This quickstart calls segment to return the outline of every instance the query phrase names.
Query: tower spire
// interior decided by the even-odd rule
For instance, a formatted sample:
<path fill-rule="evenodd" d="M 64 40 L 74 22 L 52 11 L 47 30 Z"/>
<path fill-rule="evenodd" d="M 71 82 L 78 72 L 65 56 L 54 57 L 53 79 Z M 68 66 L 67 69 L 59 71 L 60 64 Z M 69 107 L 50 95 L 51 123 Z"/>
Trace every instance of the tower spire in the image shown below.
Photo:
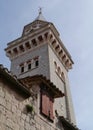
<path fill-rule="evenodd" d="M 46 21 L 46 20 L 42 14 L 42 8 L 40 6 L 38 11 L 39 11 L 38 17 L 34 20 L 37 20 Z"/>

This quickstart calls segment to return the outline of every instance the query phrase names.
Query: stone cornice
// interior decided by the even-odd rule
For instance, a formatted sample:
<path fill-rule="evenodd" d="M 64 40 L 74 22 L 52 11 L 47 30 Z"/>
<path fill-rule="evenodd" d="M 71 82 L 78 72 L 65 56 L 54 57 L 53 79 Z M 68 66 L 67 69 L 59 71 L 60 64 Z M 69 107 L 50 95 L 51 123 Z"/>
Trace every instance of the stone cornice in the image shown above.
<path fill-rule="evenodd" d="M 8 42 L 8 46 L 5 50 L 7 55 L 11 60 L 19 55 L 19 53 L 22 54 L 25 52 L 30 51 L 28 50 L 33 50 L 33 48 L 34 48 L 40 44 L 44 44 L 46 41 L 46 44 L 49 43 L 53 50 L 60 60 L 67 70 L 68 70 L 72 68 L 72 64 L 74 63 L 71 57 L 71 56 L 65 47 L 61 40 L 59 36 L 59 34 L 55 27 L 52 23 L 45 22 L 46 24 L 45 25 L 40 27 L 41 28 L 36 29 L 31 32 L 30 32 L 26 35 L 23 36 L 9 43 Z M 38 21 L 41 22 L 43 24 L 44 22 Z M 29 25 L 31 24 L 27 25 L 27 26 L 31 26 Z M 36 20 L 35 22 L 37 22 Z"/>
<path fill-rule="evenodd" d="M 11 47 L 12 47 L 19 44 L 24 41 L 26 40 L 30 40 L 27 38 L 32 38 L 37 36 L 35 35 L 38 35 L 44 31 L 47 31 L 49 29 L 46 25 L 46 27 L 39 29 L 36 30 L 31 33 L 28 34 L 24 36 L 18 38 L 6 44 L 9 46 L 6 48 L 5 47 L 5 51 Z"/>

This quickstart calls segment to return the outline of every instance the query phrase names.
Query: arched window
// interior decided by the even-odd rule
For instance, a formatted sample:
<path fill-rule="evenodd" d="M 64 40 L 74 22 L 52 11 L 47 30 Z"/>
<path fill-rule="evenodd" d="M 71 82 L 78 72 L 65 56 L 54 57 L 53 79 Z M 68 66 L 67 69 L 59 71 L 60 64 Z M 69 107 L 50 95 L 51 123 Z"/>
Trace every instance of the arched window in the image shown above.
<path fill-rule="evenodd" d="M 55 69 L 56 72 L 57 70 L 57 65 L 56 61 L 54 61 Z"/>
<path fill-rule="evenodd" d="M 25 70 L 24 67 L 24 63 L 21 63 L 20 66 L 20 70 L 22 74 Z"/>
<path fill-rule="evenodd" d="M 61 70 L 59 66 L 58 67 L 57 71 L 59 76 L 61 75 Z"/>
<path fill-rule="evenodd" d="M 62 80 L 65 81 L 65 77 L 63 72 L 62 71 L 61 76 Z"/>

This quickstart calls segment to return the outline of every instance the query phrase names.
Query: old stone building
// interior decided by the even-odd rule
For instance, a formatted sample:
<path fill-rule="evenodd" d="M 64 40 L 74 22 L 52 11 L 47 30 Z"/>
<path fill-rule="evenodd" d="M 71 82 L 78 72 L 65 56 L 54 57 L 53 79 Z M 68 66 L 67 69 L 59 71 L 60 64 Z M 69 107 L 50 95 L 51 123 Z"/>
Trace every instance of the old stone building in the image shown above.
<path fill-rule="evenodd" d="M 75 118 L 72 101 L 70 91 L 68 76 L 68 72 L 72 67 L 73 61 L 69 53 L 60 39 L 59 34 L 53 23 L 46 21 L 42 14 L 41 9 L 38 16 L 32 23 L 25 26 L 21 37 L 7 44 L 7 48 L 5 50 L 7 55 L 11 61 L 11 72 L 10 72 L 0 64 L 0 130 L 77 130 Z"/>

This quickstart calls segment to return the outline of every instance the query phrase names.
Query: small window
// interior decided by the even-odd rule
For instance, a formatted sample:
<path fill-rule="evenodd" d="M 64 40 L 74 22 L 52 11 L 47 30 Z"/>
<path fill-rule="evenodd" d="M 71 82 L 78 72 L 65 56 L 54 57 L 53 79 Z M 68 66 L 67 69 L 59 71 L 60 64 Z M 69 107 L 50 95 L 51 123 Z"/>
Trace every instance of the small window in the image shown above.
<path fill-rule="evenodd" d="M 40 42 L 44 40 L 43 39 L 42 36 L 39 36 L 38 38 Z"/>
<path fill-rule="evenodd" d="M 50 39 L 54 38 L 53 37 L 52 33 L 51 35 L 50 33 Z"/>
<path fill-rule="evenodd" d="M 26 42 L 25 45 L 29 50 L 31 47 L 29 42 Z"/>
<path fill-rule="evenodd" d="M 17 48 L 14 48 L 13 51 L 16 55 L 18 52 Z"/>
<path fill-rule="evenodd" d="M 28 66 L 28 70 L 32 69 L 31 68 L 31 63 L 29 63 Z"/>
<path fill-rule="evenodd" d="M 32 45 L 35 46 L 37 46 L 37 43 L 35 39 L 32 40 Z"/>
<path fill-rule="evenodd" d="M 20 45 L 19 48 L 23 53 L 25 51 L 23 45 Z"/>
<path fill-rule="evenodd" d="M 39 61 L 37 59 L 35 62 L 35 67 L 38 67 L 39 65 Z"/>
<path fill-rule="evenodd" d="M 47 39 L 48 35 L 48 33 L 46 33 L 44 34 L 46 39 Z"/>
<path fill-rule="evenodd" d="M 56 42 L 55 38 L 52 43 L 53 46 Z"/>
<path fill-rule="evenodd" d="M 60 77 L 61 74 L 61 70 L 59 66 L 58 67 L 57 71 Z"/>
<path fill-rule="evenodd" d="M 56 61 L 54 61 L 55 69 L 56 73 L 57 71 L 57 65 Z"/>
<path fill-rule="evenodd" d="M 9 50 L 7 53 L 10 55 L 13 53 Z"/>
<path fill-rule="evenodd" d="M 63 72 L 62 71 L 61 76 L 62 80 L 65 81 L 65 77 Z"/>
<path fill-rule="evenodd" d="M 21 66 L 21 73 L 25 72 L 24 71 L 24 66 Z"/>

